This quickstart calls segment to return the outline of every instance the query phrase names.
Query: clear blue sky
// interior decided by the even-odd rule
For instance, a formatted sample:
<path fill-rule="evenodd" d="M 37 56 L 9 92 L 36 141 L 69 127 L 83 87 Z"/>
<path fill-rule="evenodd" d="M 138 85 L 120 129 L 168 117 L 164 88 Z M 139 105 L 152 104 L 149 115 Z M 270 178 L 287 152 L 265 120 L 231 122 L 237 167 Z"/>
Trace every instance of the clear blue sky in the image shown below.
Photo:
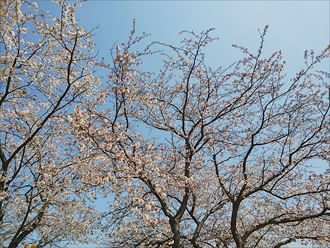
<path fill-rule="evenodd" d="M 259 42 L 258 30 L 266 25 L 270 26 L 266 41 L 265 50 L 269 52 L 281 49 L 286 60 L 289 74 L 298 71 L 303 64 L 303 54 L 306 49 L 313 49 L 317 52 L 325 48 L 330 42 L 330 0 L 306 0 L 302 1 L 296 0 L 283 0 L 271 1 L 267 0 L 251 1 L 246 0 L 238 1 L 234 0 L 202 1 L 180 1 L 170 0 L 166 1 L 150 0 L 145 1 L 141 0 L 87 0 L 78 11 L 77 20 L 84 26 L 88 28 L 97 27 L 94 39 L 100 56 L 106 58 L 109 54 L 109 50 L 115 42 L 121 42 L 126 41 L 131 29 L 133 19 L 136 19 L 136 25 L 137 33 L 147 32 L 151 34 L 149 41 L 153 40 L 171 42 L 179 41 L 178 33 L 183 30 L 200 31 L 215 27 L 214 35 L 221 39 L 210 46 L 208 60 L 213 65 L 226 65 L 237 59 L 240 55 L 235 49 L 231 48 L 231 44 L 235 43 L 255 50 Z M 48 0 L 37 1 L 42 8 L 52 8 L 55 6 Z M 324 65 L 328 68 L 330 63 Z"/>
<path fill-rule="evenodd" d="M 114 42 L 126 40 L 130 30 L 133 18 L 136 18 L 137 32 L 151 33 L 151 40 L 158 40 L 172 42 L 178 40 L 178 32 L 184 29 L 188 30 L 201 31 L 213 27 L 217 30 L 213 33 L 221 39 L 210 47 L 212 56 L 207 57 L 212 64 L 228 64 L 239 54 L 229 46 L 234 42 L 250 48 L 256 48 L 258 40 L 258 28 L 262 29 L 266 25 L 270 26 L 266 42 L 266 50 L 271 51 L 282 49 L 288 64 L 289 69 L 298 69 L 302 64 L 304 50 L 309 49 L 322 50 L 330 41 L 330 1 L 324 1 L 205 1 L 132 1 L 88 0 L 78 12 L 78 18 L 83 25 L 88 27 L 99 26 L 96 32 L 95 40 L 98 48 L 103 56 L 107 55 L 108 50 Z"/>

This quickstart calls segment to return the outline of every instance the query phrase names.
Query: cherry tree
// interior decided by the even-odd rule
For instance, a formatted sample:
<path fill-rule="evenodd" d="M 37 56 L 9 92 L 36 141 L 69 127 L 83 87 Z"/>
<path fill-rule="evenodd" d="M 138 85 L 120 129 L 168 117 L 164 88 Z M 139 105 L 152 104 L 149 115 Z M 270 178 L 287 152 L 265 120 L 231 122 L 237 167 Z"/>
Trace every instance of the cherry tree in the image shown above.
<path fill-rule="evenodd" d="M 112 64 L 101 63 L 109 71 L 109 79 L 103 90 L 103 107 L 80 109 L 74 113 L 83 123 L 75 122 L 75 126 L 84 142 L 99 151 L 99 156 L 104 172 L 99 181 L 105 195 L 112 195 L 109 210 L 103 215 L 104 231 L 108 231 L 107 242 L 112 247 L 281 247 L 293 242 L 310 242 L 324 247 L 330 244 L 329 174 L 321 172 L 319 164 L 329 161 L 329 72 L 321 70 L 318 66 L 329 59 L 330 46 L 316 55 L 313 51 L 306 51 L 303 68 L 290 78 L 285 73 L 285 63 L 280 50 L 268 56 L 263 55 L 267 27 L 260 34 L 260 44 L 255 52 L 237 45 L 232 46 L 242 53 L 242 58 L 228 66 L 212 67 L 205 63 L 205 47 L 212 41 L 211 30 L 200 33 L 184 31 L 181 45 L 156 42 L 141 52 L 134 47 L 143 37 L 135 37 L 133 31 L 128 42 L 112 50 Z M 145 56 L 152 54 L 156 46 L 163 58 L 163 64 L 158 73 L 147 72 L 142 65 Z"/>
<path fill-rule="evenodd" d="M 56 0 L 57 14 L 39 10 L 37 3 L 21 0 L 0 2 L 1 29 L 0 120 L 0 241 L 2 247 L 17 247 L 22 244 L 32 243 L 38 247 L 51 246 L 66 246 L 66 242 L 83 242 L 98 235 L 106 238 L 99 240 L 113 247 L 246 247 L 281 247 L 294 242 L 309 242 L 323 246 L 330 245 L 329 173 L 322 173 L 319 164 L 329 162 L 329 71 L 322 71 L 322 62 L 329 60 L 330 46 L 317 54 L 306 50 L 303 68 L 292 77 L 286 75 L 281 50 L 266 57 L 264 49 L 267 27 L 260 34 L 260 44 L 255 52 L 237 45 L 233 45 L 242 55 L 241 59 L 228 66 L 215 67 L 207 65 L 205 49 L 214 40 L 211 29 L 201 33 L 183 31 L 180 45 L 156 42 L 138 49 L 147 35 L 136 36 L 134 26 L 127 42 L 112 48 L 110 65 L 106 59 L 96 62 L 93 52 L 92 31 L 86 31 L 75 21 L 75 10 L 79 4 Z M 143 63 L 151 56 L 161 55 L 162 66 L 158 72 L 148 71 Z M 101 195 L 109 199 L 109 209 L 103 213 L 97 213 L 93 206 L 93 200 Z M 94 70 L 95 66 L 108 72 L 108 78 L 101 83 Z"/>
<path fill-rule="evenodd" d="M 84 184 L 81 175 L 85 167 L 92 162 L 91 155 L 83 152 L 84 148 L 75 141 L 70 127 L 72 123 L 68 115 L 77 104 L 87 103 L 99 80 L 93 76 L 94 57 L 93 50 L 92 33 L 85 30 L 75 22 L 75 10 L 78 4 L 61 1 L 54 1 L 57 6 L 57 14 L 40 10 L 35 2 L 20 0 L 11 1 L 5 0 L 0 3 L 1 28 L 0 107 L 0 225 L 1 247 L 17 247 L 21 244 L 31 242 L 40 247 L 50 245 L 54 247 L 58 241 L 82 241 L 89 232 L 92 225 L 94 209 L 86 203 L 86 197 L 80 194 Z"/>

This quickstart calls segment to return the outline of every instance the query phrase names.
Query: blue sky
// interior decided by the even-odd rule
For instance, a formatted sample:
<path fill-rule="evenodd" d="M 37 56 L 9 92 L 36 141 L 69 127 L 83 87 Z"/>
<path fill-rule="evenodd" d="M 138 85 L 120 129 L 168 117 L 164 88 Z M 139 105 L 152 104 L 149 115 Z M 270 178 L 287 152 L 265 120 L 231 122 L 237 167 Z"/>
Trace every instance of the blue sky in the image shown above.
<path fill-rule="evenodd" d="M 131 29 L 133 19 L 136 19 L 136 30 L 138 34 L 144 32 L 152 34 L 147 41 L 162 41 L 174 43 L 179 41 L 178 33 L 183 30 L 192 30 L 197 32 L 211 28 L 216 28 L 212 35 L 219 37 L 218 41 L 209 46 L 207 60 L 213 66 L 227 65 L 239 58 L 241 54 L 230 46 L 235 43 L 256 51 L 259 40 L 258 28 L 262 30 L 264 26 L 269 25 L 269 29 L 265 46 L 266 55 L 273 51 L 281 49 L 287 64 L 287 71 L 289 75 L 299 70 L 303 65 L 303 54 L 306 49 L 313 49 L 317 52 L 325 48 L 330 42 L 330 1 L 321 0 L 279 0 L 275 1 L 263 0 L 253 1 L 241 0 L 188 1 L 184 0 L 180 1 L 170 0 L 166 1 L 154 0 L 86 0 L 78 11 L 77 21 L 87 28 L 97 27 L 94 39 L 101 58 L 105 56 L 106 62 L 110 54 L 109 50 L 113 44 L 126 41 Z M 48 0 L 38 0 L 38 5 L 45 9 L 50 9 L 55 6 Z M 325 62 L 322 69 L 328 69 L 330 64 Z"/>
<path fill-rule="evenodd" d="M 227 64 L 233 61 L 235 57 L 239 55 L 231 46 L 234 42 L 252 49 L 256 48 L 258 40 L 258 29 L 262 29 L 266 25 L 271 26 L 266 40 L 266 51 L 272 51 L 282 49 L 289 69 L 296 70 L 302 65 L 304 50 L 309 49 L 322 50 L 330 41 L 330 1 L 200 1 L 130 1 L 88 0 L 78 12 L 78 18 L 85 27 L 97 27 L 95 39 L 97 47 L 103 56 L 108 55 L 108 50 L 114 42 L 120 42 L 127 39 L 132 23 L 132 19 L 136 19 L 137 32 L 151 33 L 150 40 L 158 40 L 170 42 L 178 41 L 178 31 L 185 30 L 201 31 L 213 27 L 215 28 L 214 35 L 220 37 L 219 41 L 211 46 L 209 60 L 214 65 Z"/>

